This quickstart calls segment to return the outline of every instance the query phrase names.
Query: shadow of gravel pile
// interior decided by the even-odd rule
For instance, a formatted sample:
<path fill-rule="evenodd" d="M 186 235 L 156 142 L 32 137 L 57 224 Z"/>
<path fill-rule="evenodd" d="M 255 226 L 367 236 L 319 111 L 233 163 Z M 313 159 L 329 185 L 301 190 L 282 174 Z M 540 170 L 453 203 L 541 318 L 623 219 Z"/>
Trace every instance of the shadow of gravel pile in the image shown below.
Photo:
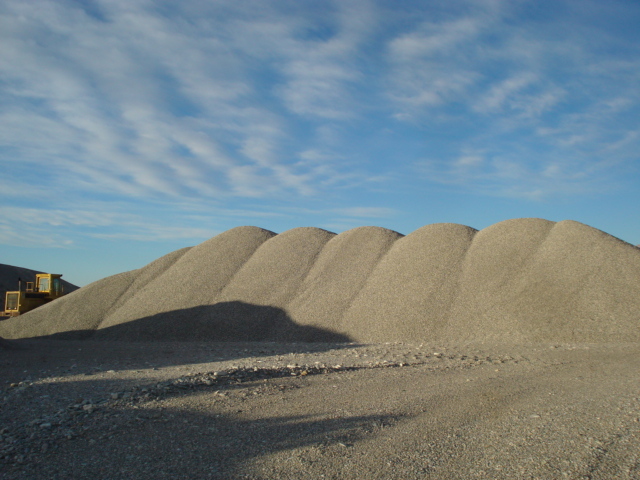
<path fill-rule="evenodd" d="M 11 350 L 20 349 L 21 347 L 10 341 L 6 340 L 1 337 L 0 338 L 0 350 Z"/>
<path fill-rule="evenodd" d="M 282 315 L 299 327 L 314 327 L 319 334 L 331 333 L 359 342 L 417 341 L 596 342 L 639 341 L 638 314 L 640 310 L 640 249 L 596 229 L 573 221 L 552 222 L 540 219 L 519 219 L 502 222 L 479 231 L 458 224 L 432 224 L 405 235 L 378 227 L 357 228 L 338 235 L 318 228 L 297 228 L 278 234 L 255 227 L 239 227 L 223 233 L 195 247 L 178 250 L 140 269 L 106 278 L 21 317 L 0 323 L 0 334 L 6 338 L 25 338 L 80 331 L 99 336 L 104 331 L 123 332 L 109 336 L 124 340 L 135 340 L 141 336 L 172 341 L 179 330 L 181 339 L 217 338 L 221 318 L 213 318 L 214 305 L 229 305 L 260 312 L 260 329 L 282 326 Z M 235 340 L 245 340 L 255 325 L 255 319 L 244 324 L 240 312 L 235 318 Z M 145 328 L 116 328 L 135 322 Z"/>

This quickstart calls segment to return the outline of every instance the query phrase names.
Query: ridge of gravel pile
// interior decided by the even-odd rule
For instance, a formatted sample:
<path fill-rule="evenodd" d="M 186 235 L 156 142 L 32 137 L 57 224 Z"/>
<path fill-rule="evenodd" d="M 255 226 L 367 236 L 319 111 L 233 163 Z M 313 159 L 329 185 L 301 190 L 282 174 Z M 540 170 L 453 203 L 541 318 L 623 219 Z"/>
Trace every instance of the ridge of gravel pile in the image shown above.
<path fill-rule="evenodd" d="M 337 235 L 318 228 L 297 228 L 278 234 L 255 227 L 236 227 L 194 247 L 175 251 L 138 270 L 105 278 L 25 315 L 0 323 L 0 336 L 9 339 L 56 335 L 60 337 L 129 340 L 300 341 L 350 341 L 371 342 L 408 341 L 595 342 L 640 341 L 640 250 L 602 231 L 574 221 L 554 222 L 531 218 L 504 221 L 479 231 L 458 224 L 434 224 L 423 227 L 406 236 L 380 227 L 360 227 Z"/>

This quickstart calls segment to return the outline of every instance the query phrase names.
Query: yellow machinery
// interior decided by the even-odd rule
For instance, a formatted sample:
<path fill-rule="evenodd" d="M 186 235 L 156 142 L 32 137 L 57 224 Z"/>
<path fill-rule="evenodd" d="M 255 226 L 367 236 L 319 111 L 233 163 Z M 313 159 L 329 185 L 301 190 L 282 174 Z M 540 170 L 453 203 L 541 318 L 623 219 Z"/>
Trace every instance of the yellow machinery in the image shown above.
<path fill-rule="evenodd" d="M 35 282 L 26 282 L 26 289 L 22 290 L 22 281 L 19 279 L 19 284 L 18 291 L 7 291 L 6 298 L 4 315 L 16 316 L 34 309 L 64 295 L 62 281 L 60 280 L 61 274 L 56 274 L 38 273 L 36 275 Z"/>

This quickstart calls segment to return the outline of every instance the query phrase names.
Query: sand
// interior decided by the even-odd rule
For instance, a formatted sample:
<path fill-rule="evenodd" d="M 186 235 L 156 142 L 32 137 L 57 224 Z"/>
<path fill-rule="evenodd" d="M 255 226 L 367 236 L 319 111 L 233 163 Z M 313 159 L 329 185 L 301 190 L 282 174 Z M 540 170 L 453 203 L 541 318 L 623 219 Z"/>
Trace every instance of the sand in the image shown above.
<path fill-rule="evenodd" d="M 428 225 L 406 236 L 380 227 L 358 228 L 338 235 L 316 228 L 298 228 L 279 234 L 254 227 L 239 227 L 196 246 L 173 252 L 140 269 L 105 278 L 21 317 L 0 321 L 0 479 L 188 479 L 474 479 L 640 479 L 640 249 L 596 229 L 576 222 L 517 218 L 479 231 L 457 224 Z"/>

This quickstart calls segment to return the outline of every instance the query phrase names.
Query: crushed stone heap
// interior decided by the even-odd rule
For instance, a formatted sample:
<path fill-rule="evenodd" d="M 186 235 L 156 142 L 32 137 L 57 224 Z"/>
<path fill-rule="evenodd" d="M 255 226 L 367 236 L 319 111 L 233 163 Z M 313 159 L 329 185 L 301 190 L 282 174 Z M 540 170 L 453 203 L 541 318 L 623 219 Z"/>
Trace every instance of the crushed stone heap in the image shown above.
<path fill-rule="evenodd" d="M 127 340 L 312 341 L 405 342 L 636 342 L 640 340 L 640 249 L 596 229 L 574 221 L 553 222 L 540 219 L 517 219 L 501 222 L 480 231 L 457 224 L 431 224 L 406 235 L 378 227 L 360 227 L 337 235 L 319 228 L 297 228 L 278 234 L 255 227 L 238 227 L 211 238 L 200 245 L 175 251 L 140 269 L 105 278 L 24 315 L 0 322 L 0 336 L 9 339 L 46 336 Z"/>

